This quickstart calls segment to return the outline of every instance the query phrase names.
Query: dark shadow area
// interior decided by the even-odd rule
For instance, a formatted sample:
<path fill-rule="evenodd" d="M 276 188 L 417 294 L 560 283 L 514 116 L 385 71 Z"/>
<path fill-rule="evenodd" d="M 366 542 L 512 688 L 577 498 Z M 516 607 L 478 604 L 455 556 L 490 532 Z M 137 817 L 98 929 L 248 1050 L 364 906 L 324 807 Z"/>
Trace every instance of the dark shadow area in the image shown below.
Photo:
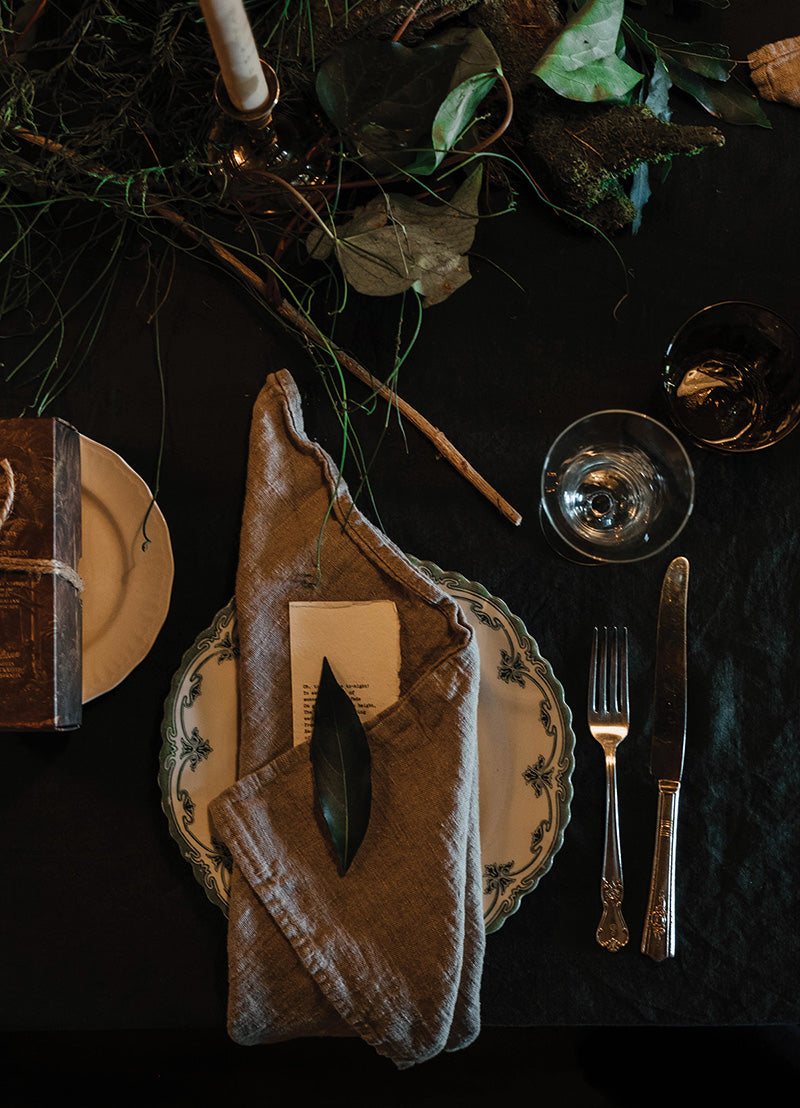
<path fill-rule="evenodd" d="M 468 1050 L 441 1057 L 403 1072 L 356 1040 L 303 1040 L 246 1049 L 231 1043 L 223 1033 L 210 1031 L 11 1034 L 4 1039 L 4 1083 L 10 1108 L 37 1103 L 56 1088 L 61 1096 L 77 1093 L 81 1103 L 150 1104 L 270 1103 L 291 1093 L 292 1102 L 336 1108 L 375 1104 L 387 1108 L 418 1108 L 429 1105 L 470 1105 L 493 1101 L 507 1103 L 518 1098 L 576 1108 L 605 1108 L 678 1103 L 690 1089 L 694 1095 L 713 1095 L 715 1101 L 733 1103 L 764 1088 L 765 1074 L 773 1088 L 785 1080 L 794 1086 L 800 1073 L 800 1029 L 794 1025 L 758 1028 L 542 1028 L 486 1029 Z"/>

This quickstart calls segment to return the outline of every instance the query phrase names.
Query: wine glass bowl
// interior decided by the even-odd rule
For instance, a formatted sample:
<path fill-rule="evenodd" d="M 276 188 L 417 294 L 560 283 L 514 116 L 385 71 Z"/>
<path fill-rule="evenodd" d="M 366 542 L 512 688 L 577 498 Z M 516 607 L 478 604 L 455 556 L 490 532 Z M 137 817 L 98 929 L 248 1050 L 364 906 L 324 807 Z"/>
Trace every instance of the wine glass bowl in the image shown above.
<path fill-rule="evenodd" d="M 541 517 L 543 529 L 551 544 L 567 558 L 588 563 L 632 562 L 654 555 L 676 538 L 688 519 L 694 503 L 694 474 L 686 451 L 673 433 L 661 423 L 641 413 L 622 410 L 607 410 L 590 414 L 566 427 L 552 444 L 545 459 L 541 479 Z"/>
<path fill-rule="evenodd" d="M 708 306 L 688 319 L 672 338 L 664 357 L 663 384 L 670 416 L 675 425 L 701 446 L 725 452 L 757 451 L 780 441 L 800 423 L 800 337 L 792 326 L 770 309 L 746 302 L 728 301 Z"/>

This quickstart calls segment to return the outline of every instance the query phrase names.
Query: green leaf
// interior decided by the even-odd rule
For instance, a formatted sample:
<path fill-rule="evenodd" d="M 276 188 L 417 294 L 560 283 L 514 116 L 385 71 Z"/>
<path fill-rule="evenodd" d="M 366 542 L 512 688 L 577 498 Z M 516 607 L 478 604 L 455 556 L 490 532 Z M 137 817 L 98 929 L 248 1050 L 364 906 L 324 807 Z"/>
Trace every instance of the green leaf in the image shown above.
<path fill-rule="evenodd" d="M 663 35 L 655 35 L 651 33 L 649 37 L 651 45 L 660 56 L 671 59 L 684 67 L 711 79 L 723 82 L 727 80 L 736 63 L 730 57 L 730 50 L 725 44 L 697 42 L 680 42 Z"/>
<path fill-rule="evenodd" d="M 335 678 L 327 658 L 324 658 L 315 708 L 313 733 L 310 742 L 310 753 L 317 797 L 337 856 L 340 876 L 346 873 L 365 835 L 371 811 L 371 756 L 362 722 L 351 700 Z"/>
<path fill-rule="evenodd" d="M 770 128 L 771 124 L 757 98 L 742 87 L 729 81 L 730 72 L 734 63 L 729 63 L 727 47 L 718 44 L 698 43 L 678 43 L 663 36 L 651 36 L 632 20 L 625 18 L 625 29 L 638 40 L 639 47 L 657 62 L 662 61 L 673 84 L 692 97 L 707 111 L 726 122 L 741 125 L 754 125 Z"/>
<path fill-rule="evenodd" d="M 632 234 L 637 234 L 641 227 L 643 209 L 651 195 L 649 179 L 649 167 L 647 162 L 641 162 L 634 171 L 630 193 L 630 198 L 636 209 L 636 213 L 631 226 Z"/>
<path fill-rule="evenodd" d="M 558 94 L 570 99 L 587 102 L 624 98 L 642 79 L 643 75 L 629 66 L 617 54 L 625 0 L 588 0 L 568 21 L 563 31 L 550 45 L 532 71 L 533 76 L 544 82 Z"/>
<path fill-rule="evenodd" d="M 438 110 L 431 129 L 432 145 L 430 150 L 424 150 L 411 165 L 405 167 L 405 173 L 416 175 L 426 175 L 434 172 L 446 155 L 456 144 L 473 119 L 477 107 L 491 89 L 496 79 L 495 74 L 477 74 L 465 80 L 450 92 Z"/>
<path fill-rule="evenodd" d="M 737 84 L 724 84 L 712 83 L 702 76 L 665 58 L 665 64 L 672 83 L 691 96 L 712 115 L 729 123 L 739 125 L 754 125 L 771 129 L 771 124 L 756 97 Z"/>
<path fill-rule="evenodd" d="M 657 118 L 665 122 L 669 122 L 671 115 L 671 110 L 669 104 L 669 92 L 672 83 L 665 65 L 660 58 L 656 58 L 649 84 L 648 92 L 645 100 L 645 104 Z"/>
<path fill-rule="evenodd" d="M 324 62 L 317 73 L 316 88 L 321 105 L 353 152 L 370 172 L 381 173 L 400 170 L 422 174 L 433 172 L 470 122 L 479 103 L 487 94 L 500 70 L 500 61 L 482 30 L 455 28 L 427 44 L 411 50 L 399 43 L 368 40 L 350 40 Z"/>
<path fill-rule="evenodd" d="M 656 0 L 654 6 L 669 15 L 673 15 L 673 4 L 672 0 Z M 697 0 L 697 2 L 704 3 L 708 6 L 723 9 L 730 7 L 730 0 Z M 647 6 L 647 0 L 629 0 L 641 7 Z"/>
<path fill-rule="evenodd" d="M 659 119 L 668 123 L 671 115 L 669 104 L 669 91 L 671 87 L 671 81 L 665 66 L 660 58 L 656 58 L 649 82 L 645 105 Z M 650 165 L 645 160 L 634 168 L 629 198 L 637 211 L 631 225 L 632 234 L 636 235 L 641 228 L 643 219 L 643 209 L 651 196 L 650 175 Z"/>
<path fill-rule="evenodd" d="M 427 204 L 399 194 L 378 195 L 355 211 L 350 222 L 337 230 L 333 238 L 316 228 L 308 237 L 307 248 L 312 257 L 324 260 L 334 251 L 345 278 L 358 292 L 374 296 L 390 296 L 413 288 L 423 296 L 423 306 L 427 307 L 442 301 L 471 278 L 466 253 L 472 244 L 476 227 L 482 168 L 478 164 L 457 191 L 450 204 Z"/>

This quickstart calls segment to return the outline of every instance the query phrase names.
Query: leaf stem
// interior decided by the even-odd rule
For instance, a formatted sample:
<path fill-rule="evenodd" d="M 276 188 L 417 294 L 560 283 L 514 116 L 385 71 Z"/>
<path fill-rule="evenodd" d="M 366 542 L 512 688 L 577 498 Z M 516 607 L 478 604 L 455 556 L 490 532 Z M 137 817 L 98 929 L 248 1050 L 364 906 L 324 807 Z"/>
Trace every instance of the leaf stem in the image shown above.
<path fill-rule="evenodd" d="M 416 0 L 416 2 L 408 12 L 403 22 L 393 37 L 392 42 L 399 42 L 408 27 L 415 17 L 423 2 L 423 0 Z"/>

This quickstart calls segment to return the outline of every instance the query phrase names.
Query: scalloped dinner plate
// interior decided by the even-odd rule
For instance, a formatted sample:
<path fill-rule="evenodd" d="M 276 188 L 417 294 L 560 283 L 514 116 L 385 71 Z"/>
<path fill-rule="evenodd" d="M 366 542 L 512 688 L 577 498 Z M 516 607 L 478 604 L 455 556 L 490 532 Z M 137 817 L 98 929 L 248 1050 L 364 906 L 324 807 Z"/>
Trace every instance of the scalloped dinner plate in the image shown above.
<path fill-rule="evenodd" d="M 510 613 L 504 602 L 490 595 L 483 586 L 427 562 L 414 561 L 415 565 L 456 600 L 475 632 L 480 654 L 478 725 L 484 920 L 487 932 L 497 931 L 549 869 L 560 847 L 570 815 L 574 745 L 571 718 L 561 687 L 520 619 Z M 186 651 L 165 702 L 159 775 L 163 809 L 172 835 L 210 900 L 227 912 L 231 862 L 226 850 L 212 835 L 208 818 L 208 803 L 235 780 L 238 733 L 237 661 L 238 651 L 235 604 L 231 601 Z"/>
<path fill-rule="evenodd" d="M 149 652 L 163 624 L 169 608 L 174 572 L 173 554 L 167 525 L 145 482 L 117 453 L 81 434 L 82 552 L 78 569 L 84 584 L 83 605 L 82 699 L 84 704 L 117 686 Z M 145 518 L 148 543 L 145 550 L 142 526 Z"/>

